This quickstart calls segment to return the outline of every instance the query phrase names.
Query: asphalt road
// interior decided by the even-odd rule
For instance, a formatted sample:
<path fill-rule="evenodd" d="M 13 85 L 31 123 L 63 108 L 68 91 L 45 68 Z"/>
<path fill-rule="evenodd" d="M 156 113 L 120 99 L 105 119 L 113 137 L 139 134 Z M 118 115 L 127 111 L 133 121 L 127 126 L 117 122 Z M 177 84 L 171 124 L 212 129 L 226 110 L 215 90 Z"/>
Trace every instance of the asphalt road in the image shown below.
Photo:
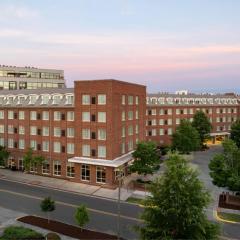
<path fill-rule="evenodd" d="M 87 228 L 113 234 L 117 233 L 117 202 L 106 199 L 70 193 L 34 186 L 12 182 L 1 179 L 0 182 L 0 206 L 6 208 L 29 214 L 33 214 L 41 216 L 45 216 L 40 209 L 40 201 L 47 196 L 51 196 L 56 202 L 56 210 L 52 213 L 51 218 L 56 220 L 63 221 L 70 224 L 76 224 L 74 220 L 74 214 L 76 207 L 80 204 L 85 204 L 89 210 L 90 214 L 90 221 Z M 127 203 L 121 202 L 121 215 L 120 224 L 121 236 L 126 239 L 135 239 L 139 237 L 133 229 L 134 226 L 141 224 L 139 220 L 139 214 L 144 210 L 138 206 Z"/>
<path fill-rule="evenodd" d="M 212 215 L 213 217 L 213 210 L 216 206 L 218 201 L 218 197 L 220 192 L 224 191 L 226 192 L 227 190 L 223 188 L 220 188 L 212 184 L 212 180 L 209 174 L 209 170 L 208 165 L 213 156 L 222 152 L 222 148 L 219 144 L 219 146 L 212 146 L 209 150 L 205 151 L 197 152 L 194 154 L 194 158 L 191 162 L 197 166 L 200 175 L 199 176 L 200 180 L 204 183 L 206 187 L 210 192 L 213 200 L 212 202 L 209 206 L 207 212 L 209 220 L 213 220 Z M 224 223 L 220 223 L 223 236 L 232 239 L 240 239 L 240 225 L 238 224 Z"/>

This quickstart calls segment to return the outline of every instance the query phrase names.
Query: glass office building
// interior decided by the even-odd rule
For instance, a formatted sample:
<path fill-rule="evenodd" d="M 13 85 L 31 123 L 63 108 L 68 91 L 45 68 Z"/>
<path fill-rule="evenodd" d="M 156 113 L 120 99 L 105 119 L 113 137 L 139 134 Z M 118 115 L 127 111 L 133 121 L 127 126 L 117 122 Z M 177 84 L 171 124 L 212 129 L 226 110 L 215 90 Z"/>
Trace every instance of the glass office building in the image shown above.
<path fill-rule="evenodd" d="M 0 65 L 0 90 L 7 90 L 28 89 L 51 88 L 66 88 L 64 76 L 64 71 L 62 70 L 46 69 L 42 69 L 31 67 L 22 67 L 10 66 Z"/>

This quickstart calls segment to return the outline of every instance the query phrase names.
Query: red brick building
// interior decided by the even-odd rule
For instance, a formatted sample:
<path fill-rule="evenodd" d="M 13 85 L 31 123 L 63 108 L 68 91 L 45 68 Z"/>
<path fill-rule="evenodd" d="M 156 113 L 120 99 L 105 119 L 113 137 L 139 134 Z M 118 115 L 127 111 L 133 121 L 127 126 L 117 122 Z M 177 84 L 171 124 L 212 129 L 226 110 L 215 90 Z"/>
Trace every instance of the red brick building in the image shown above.
<path fill-rule="evenodd" d="M 0 94 L 0 145 L 5 145 L 11 154 L 8 163 L 9 167 L 15 164 L 18 169 L 23 169 L 23 156 L 30 147 L 35 155 L 42 155 L 47 160 L 37 169 L 31 168 L 32 172 L 48 176 L 68 179 L 72 181 L 100 185 L 108 187 L 114 187 L 116 180 L 116 173 L 120 167 L 125 167 L 132 159 L 131 154 L 137 142 L 143 140 L 154 140 L 158 145 L 170 143 L 172 135 L 182 118 L 192 119 L 194 113 L 198 110 L 204 111 L 209 117 L 213 126 L 212 137 L 228 135 L 231 125 L 239 115 L 239 108 L 237 96 L 233 95 L 198 95 L 190 94 L 186 95 L 166 94 L 150 94 L 146 97 L 146 86 L 114 80 L 95 80 L 93 81 L 76 81 L 74 88 L 23 90 L 8 91 L 2 90 Z"/>
<path fill-rule="evenodd" d="M 131 154 L 135 146 L 137 141 L 145 139 L 145 131 L 143 127 L 145 123 L 146 99 L 146 87 L 144 86 L 113 80 L 97 80 L 93 81 L 76 81 L 74 89 L 42 89 L 34 90 L 0 91 L 0 145 L 5 145 L 11 153 L 8 163 L 10 167 L 13 163 L 19 169 L 23 169 L 23 156 L 28 149 L 32 147 L 34 155 L 40 155 L 44 156 L 46 160 L 41 169 L 32 169 L 32 172 L 36 171 L 41 174 L 56 177 L 67 178 L 73 181 L 103 185 L 109 187 L 113 186 L 115 182 L 115 175 L 116 171 L 119 167 L 124 166 L 132 159 Z"/>

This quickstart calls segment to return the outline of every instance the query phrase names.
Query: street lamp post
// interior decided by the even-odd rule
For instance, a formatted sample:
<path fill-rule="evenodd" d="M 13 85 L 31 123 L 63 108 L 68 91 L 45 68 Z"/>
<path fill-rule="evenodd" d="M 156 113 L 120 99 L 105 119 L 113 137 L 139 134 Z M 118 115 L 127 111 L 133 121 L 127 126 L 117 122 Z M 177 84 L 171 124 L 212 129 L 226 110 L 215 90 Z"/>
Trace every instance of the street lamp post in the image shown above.
<path fill-rule="evenodd" d="M 118 201 L 117 199 L 118 207 L 118 212 L 117 227 L 117 236 L 118 240 L 120 240 L 120 223 L 121 213 L 120 209 L 121 195 L 121 190 L 122 182 L 124 177 L 123 170 L 127 167 L 121 167 L 115 170 L 118 172 L 117 178 L 118 182 Z"/>

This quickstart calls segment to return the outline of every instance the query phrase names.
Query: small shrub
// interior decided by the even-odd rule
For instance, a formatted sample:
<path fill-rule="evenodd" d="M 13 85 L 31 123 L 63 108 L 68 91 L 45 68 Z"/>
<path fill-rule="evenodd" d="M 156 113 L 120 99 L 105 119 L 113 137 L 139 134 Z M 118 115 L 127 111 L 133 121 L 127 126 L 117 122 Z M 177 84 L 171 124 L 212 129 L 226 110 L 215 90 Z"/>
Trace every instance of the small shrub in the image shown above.
<path fill-rule="evenodd" d="M 18 226 L 9 226 L 11 227 L 7 227 L 4 231 L 3 234 L 0 239 L 3 240 L 13 239 L 16 240 L 43 240 L 44 238 L 45 237 L 41 234 L 31 229 L 26 228 Z"/>
<path fill-rule="evenodd" d="M 75 219 L 81 230 L 82 231 L 83 226 L 89 222 L 89 215 L 86 207 L 82 204 L 76 209 L 75 215 Z"/>
<path fill-rule="evenodd" d="M 53 232 L 48 233 L 45 237 L 46 239 L 47 240 L 61 240 L 60 236 L 57 234 Z"/>

